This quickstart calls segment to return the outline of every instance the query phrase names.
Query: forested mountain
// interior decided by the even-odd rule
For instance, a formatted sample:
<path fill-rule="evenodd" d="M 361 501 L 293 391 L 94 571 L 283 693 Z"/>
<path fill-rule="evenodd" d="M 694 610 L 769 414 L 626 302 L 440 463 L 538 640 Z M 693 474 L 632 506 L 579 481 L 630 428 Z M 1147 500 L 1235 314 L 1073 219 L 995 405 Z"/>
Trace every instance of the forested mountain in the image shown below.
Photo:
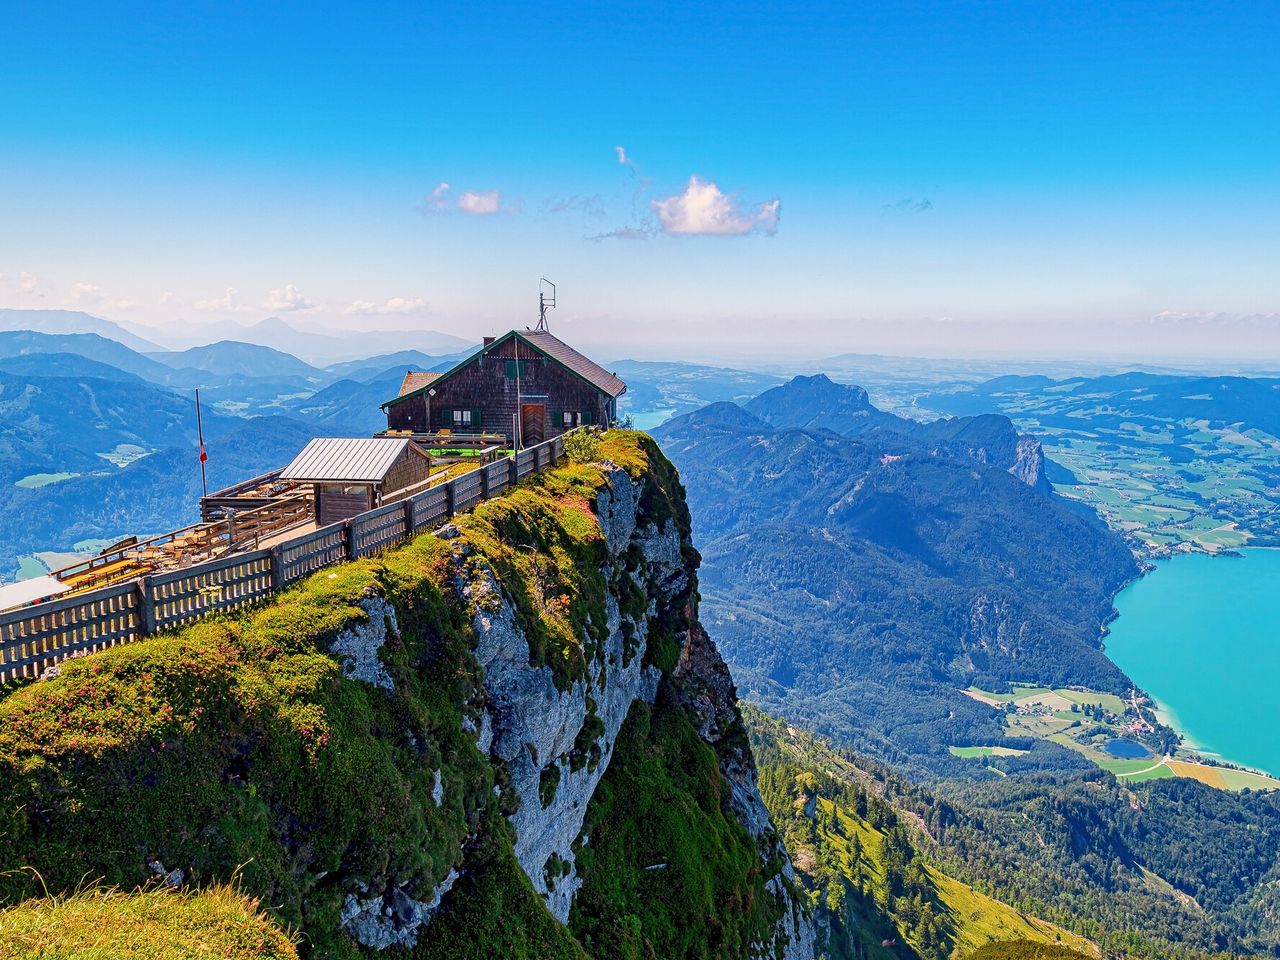
<path fill-rule="evenodd" d="M 85 334 L 92 335 L 119 343 L 135 351 L 146 352 L 160 349 L 156 344 L 131 332 L 116 322 L 78 311 L 51 309 L 5 309 L 0 309 L 0 331 L 22 331 L 53 335 Z"/>
<path fill-rule="evenodd" d="M 879 431 L 915 439 L 932 452 L 952 457 L 966 457 L 1007 470 L 1028 484 L 1047 491 L 1043 454 L 1036 438 L 1019 435 L 1009 418 L 986 413 L 924 422 L 904 418 L 877 409 L 871 404 L 867 391 L 856 385 L 834 382 L 824 374 L 799 376 L 754 398 L 742 406 L 773 428 L 825 429 L 851 437 Z"/>
<path fill-rule="evenodd" d="M 224 376 L 234 375 L 256 377 L 297 377 L 319 381 L 329 379 L 322 371 L 285 352 L 257 344 L 228 340 L 223 340 L 211 344 L 190 348 L 184 351 L 153 353 L 152 357 L 175 369 L 192 369 Z"/>
<path fill-rule="evenodd" d="M 1099 649 L 1099 634 L 1115 590 L 1138 570 L 1122 540 L 1091 516 L 1010 474 L 1006 465 L 974 462 L 967 443 L 955 448 L 877 426 L 851 438 L 823 429 L 776 428 L 733 404 L 717 404 L 670 422 L 654 432 L 687 485 L 703 566 L 704 613 L 748 698 L 852 747 L 911 769 L 966 776 L 974 769 L 950 756 L 949 745 L 1001 742 L 1004 731 L 999 714 L 959 693 L 971 684 L 1000 688 L 1013 679 L 1124 693 L 1131 684 Z M 1080 768 L 1083 761 L 1053 744 L 1028 742 L 1013 768 Z M 786 390 L 771 391 L 772 416 L 787 422 Z"/>
<path fill-rule="evenodd" d="M 118 371 L 109 377 L 69 375 L 83 365 L 93 375 L 104 365 L 80 357 L 54 354 L 40 358 L 64 376 L 0 372 L 0 577 L 12 579 L 20 557 L 47 551 L 67 552 L 80 542 L 159 532 L 197 520 L 200 479 L 195 403 L 191 399 Z M 210 489 L 247 478 L 287 462 L 312 436 L 335 432 L 322 426 L 283 417 L 236 418 L 205 408 L 204 423 Z M 25 367 L 30 357 L 12 358 Z"/>
<path fill-rule="evenodd" d="M 118 342 L 93 333 L 71 334 L 50 334 L 28 330 L 0 331 L 0 357 L 18 357 L 34 355 L 72 354 L 105 364 L 156 383 L 162 382 L 173 372 L 171 368 Z"/>
<path fill-rule="evenodd" d="M 1280 802 L 1274 793 L 1229 794 L 1190 780 L 1173 779 L 1123 785 L 1104 772 L 1003 779 L 983 784 L 944 782 L 924 788 L 883 765 L 843 750 L 749 707 L 744 712 L 759 770 L 762 794 L 793 848 L 807 844 L 815 853 L 805 879 L 830 899 L 834 886 L 842 889 L 850 907 L 871 900 L 917 951 L 926 954 L 934 930 L 944 951 L 966 925 L 989 921 L 1000 912 L 980 905 L 970 914 L 949 908 L 956 900 L 937 879 L 940 873 L 1098 943 L 1107 955 L 1173 957 L 1222 952 L 1280 953 L 1280 918 L 1275 909 L 1274 892 L 1280 877 Z M 798 785 L 811 824 L 793 820 Z M 897 898 L 885 895 L 886 874 L 896 874 Z M 896 863 L 884 853 L 897 848 Z M 856 857 L 849 850 L 856 835 Z"/>

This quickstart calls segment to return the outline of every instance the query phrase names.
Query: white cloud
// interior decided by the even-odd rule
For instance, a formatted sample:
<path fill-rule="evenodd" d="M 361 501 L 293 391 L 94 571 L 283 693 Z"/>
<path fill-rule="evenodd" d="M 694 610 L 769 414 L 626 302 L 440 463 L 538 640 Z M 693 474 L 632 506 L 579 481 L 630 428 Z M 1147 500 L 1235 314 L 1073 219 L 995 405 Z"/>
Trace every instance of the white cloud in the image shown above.
<path fill-rule="evenodd" d="M 618 163 L 625 166 L 630 165 L 629 159 L 626 152 L 625 147 L 618 145 L 614 147 L 616 154 Z"/>
<path fill-rule="evenodd" d="M 442 180 L 425 199 L 421 211 L 426 214 L 445 213 L 455 212 L 470 215 L 484 216 L 502 213 L 515 214 L 521 211 L 522 201 L 517 199 L 504 205 L 501 191 L 494 189 L 486 191 L 464 191 L 455 200 L 449 195 L 452 188 L 448 182 Z"/>
<path fill-rule="evenodd" d="M 469 191 L 463 193 L 458 199 L 457 208 L 460 212 L 472 215 L 489 215 L 498 213 L 501 209 L 501 194 L 496 189 L 480 193 Z"/>
<path fill-rule="evenodd" d="M 303 296 L 294 284 L 288 283 L 282 288 L 271 290 L 262 306 L 269 310 L 283 312 L 303 310 L 312 308 L 314 304 Z"/>
<path fill-rule="evenodd" d="M 648 231 L 639 227 L 621 227 L 614 230 L 588 237 L 586 238 L 598 242 L 606 239 L 639 240 L 647 239 L 650 235 Z"/>
<path fill-rule="evenodd" d="M 135 308 L 137 304 L 136 300 L 114 298 L 106 296 L 98 285 L 85 282 L 77 282 L 72 285 L 71 291 L 70 304 L 74 306 L 125 311 Z"/>
<path fill-rule="evenodd" d="M 449 202 L 446 195 L 450 189 L 449 183 L 442 181 L 433 189 L 427 201 L 429 207 L 439 210 L 447 209 Z"/>
<path fill-rule="evenodd" d="M 1244 313 L 1217 310 L 1211 311 L 1181 311 L 1167 310 L 1155 314 L 1147 322 L 1153 325 L 1171 327 L 1191 327 L 1248 328 L 1273 329 L 1280 326 L 1280 313 Z"/>
<path fill-rule="evenodd" d="M 226 287 L 222 297 L 194 301 L 193 306 L 195 310 L 214 312 L 243 312 L 251 308 L 238 302 L 238 292 L 235 288 Z"/>
<path fill-rule="evenodd" d="M 345 314 L 378 315 L 400 315 L 426 313 L 429 304 L 422 298 L 409 298 L 395 297 L 380 303 L 364 300 L 355 300 L 344 309 Z"/>
<path fill-rule="evenodd" d="M 27 271 L 20 271 L 18 279 L 18 288 L 20 293 L 38 296 L 42 295 L 39 286 L 38 279 L 31 273 Z"/>
<path fill-rule="evenodd" d="M 760 230 L 772 236 L 776 233 L 780 214 L 780 202 L 778 198 L 747 208 L 738 207 L 732 198 L 722 192 L 714 182 L 705 181 L 694 175 L 690 179 L 683 193 L 650 202 L 663 231 L 668 234 L 697 235 L 740 236 Z"/>

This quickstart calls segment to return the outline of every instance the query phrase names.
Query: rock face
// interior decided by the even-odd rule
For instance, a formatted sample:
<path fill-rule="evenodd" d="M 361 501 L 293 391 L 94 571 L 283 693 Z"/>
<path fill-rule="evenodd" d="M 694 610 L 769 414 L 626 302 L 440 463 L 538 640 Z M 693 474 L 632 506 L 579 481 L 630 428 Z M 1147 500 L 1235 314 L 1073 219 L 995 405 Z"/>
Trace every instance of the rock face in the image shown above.
<path fill-rule="evenodd" d="M 643 654 L 647 641 L 647 617 L 628 621 L 634 651 L 628 658 L 619 603 L 613 593 L 606 596 L 608 638 L 599 657 L 588 664 L 588 676 L 564 692 L 557 688 L 551 668 L 530 665 L 528 639 L 518 626 L 512 605 L 491 576 L 464 589 L 476 608 L 473 623 L 478 641 L 475 654 L 486 675 L 487 714 L 492 730 L 491 755 L 504 762 L 520 806 L 511 817 L 516 833 L 515 854 L 520 864 L 559 921 L 566 922 L 578 886 L 572 846 L 581 829 L 588 803 L 608 765 L 614 742 L 634 700 L 654 701 L 661 673 L 654 667 L 643 667 Z M 636 489 L 623 469 L 609 471 L 611 490 L 602 495 L 598 507 L 611 558 L 619 565 L 626 548 L 638 543 L 653 571 L 652 583 L 680 582 L 678 538 L 674 564 L 667 541 L 660 533 L 636 530 Z M 579 735 L 591 715 L 599 719 L 604 731 L 590 745 L 579 744 Z M 598 759 L 590 761 L 582 757 L 583 747 L 598 748 Z M 552 857 L 558 857 L 553 883 L 548 880 Z"/>
<path fill-rule="evenodd" d="M 732 807 L 739 820 L 757 842 L 762 860 L 766 862 L 776 857 L 783 865 L 783 875 L 770 880 L 769 888 L 787 907 L 774 933 L 774 944 L 761 945 L 761 956 L 780 956 L 788 960 L 809 960 L 817 954 L 817 930 L 812 917 L 804 911 L 783 880 L 794 881 L 794 871 L 783 842 L 774 829 L 767 810 L 758 790 L 754 759 L 747 743 L 741 717 L 737 708 L 737 694 L 728 668 L 718 650 L 695 617 L 690 617 L 692 625 L 673 676 L 673 686 L 686 710 L 696 719 L 701 738 L 717 747 L 721 769 L 730 786 Z"/>
<path fill-rule="evenodd" d="M 600 657 L 589 664 L 588 677 L 565 692 L 557 689 L 549 668 L 530 666 L 527 640 L 517 627 L 511 605 L 491 577 L 467 588 L 476 607 L 477 656 L 486 673 L 487 715 L 492 731 L 491 755 L 505 763 L 520 807 L 511 817 L 516 833 L 515 851 L 518 861 L 557 918 L 566 921 L 579 886 L 572 846 L 581 830 L 588 803 L 612 758 L 614 741 L 635 700 L 653 704 L 662 674 L 653 666 L 643 666 L 650 616 L 681 611 L 689 625 L 671 684 L 707 743 L 716 748 L 731 788 L 735 814 L 760 845 L 762 863 L 780 855 L 789 880 L 792 870 L 755 785 L 755 768 L 736 707 L 736 693 L 726 665 L 698 621 L 690 590 L 696 559 L 671 518 L 661 525 L 637 519 L 644 490 L 619 467 L 607 471 L 608 486 L 599 493 L 595 507 L 613 566 L 605 570 L 606 580 L 643 590 L 649 603 L 644 615 L 632 618 L 623 614 L 612 591 L 606 598 L 608 637 Z M 773 943 L 759 945 L 761 956 L 782 956 L 790 960 L 810 960 L 815 954 L 816 929 L 787 884 L 778 877 L 770 889 L 787 904 Z M 583 764 L 573 756 L 582 746 L 577 737 L 593 711 L 603 726 L 597 760 Z M 628 569 L 627 556 L 641 556 L 639 569 Z"/>
<path fill-rule="evenodd" d="M 614 744 L 634 702 L 654 703 L 664 674 L 646 660 L 651 622 L 683 623 L 678 662 L 669 675 L 669 689 L 689 715 L 703 740 L 715 749 L 730 790 L 732 811 L 758 844 L 762 865 L 778 860 L 785 866 L 767 887 L 784 908 L 771 940 L 757 945 L 756 956 L 808 960 L 815 956 L 816 929 L 794 890 L 792 868 L 756 788 L 754 764 L 737 708 L 736 692 L 727 667 L 697 619 L 695 582 L 697 555 L 685 541 L 674 517 L 642 518 L 645 479 L 635 482 L 623 468 L 609 466 L 593 507 L 607 548 L 604 642 L 596 645 L 583 677 L 567 686 L 547 667 L 530 663 L 530 644 L 513 604 L 490 567 L 467 560 L 471 551 L 453 529 L 455 585 L 467 604 L 475 638 L 474 655 L 483 672 L 484 705 L 478 721 L 463 722 L 481 750 L 506 768 L 516 859 L 556 919 L 567 923 L 580 883 L 574 852 L 590 802 L 613 757 Z M 341 916 L 342 928 L 361 944 L 376 949 L 412 947 L 459 874 L 451 870 L 427 903 L 413 900 L 394 882 L 379 894 L 347 896 Z M 382 688 L 393 682 L 378 656 L 379 647 L 398 631 L 395 610 L 379 597 L 361 602 L 369 620 L 343 633 L 332 643 L 347 676 Z M 443 795 L 438 772 L 432 796 L 438 806 Z"/>

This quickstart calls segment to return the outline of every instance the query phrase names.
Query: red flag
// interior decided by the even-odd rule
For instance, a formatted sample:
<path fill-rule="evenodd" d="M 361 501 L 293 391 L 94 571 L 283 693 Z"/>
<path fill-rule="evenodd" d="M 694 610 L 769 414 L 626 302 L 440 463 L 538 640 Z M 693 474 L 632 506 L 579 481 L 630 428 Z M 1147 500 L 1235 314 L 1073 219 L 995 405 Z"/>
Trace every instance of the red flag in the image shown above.
<path fill-rule="evenodd" d="M 207 461 L 208 457 L 203 444 L 201 441 L 200 447 L 199 460 L 203 464 Z"/>

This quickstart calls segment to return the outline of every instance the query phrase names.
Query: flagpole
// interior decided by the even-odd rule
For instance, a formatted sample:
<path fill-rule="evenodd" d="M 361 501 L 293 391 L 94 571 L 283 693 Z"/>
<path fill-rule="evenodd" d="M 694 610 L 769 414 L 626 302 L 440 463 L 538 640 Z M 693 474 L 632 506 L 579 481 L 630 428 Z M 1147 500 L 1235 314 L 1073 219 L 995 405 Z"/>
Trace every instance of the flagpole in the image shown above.
<path fill-rule="evenodd" d="M 202 427 L 202 417 L 201 413 L 199 389 L 197 388 L 195 392 L 199 447 L 199 458 L 202 482 L 202 496 L 207 497 L 206 463 L 207 457 L 204 445 Z"/>

